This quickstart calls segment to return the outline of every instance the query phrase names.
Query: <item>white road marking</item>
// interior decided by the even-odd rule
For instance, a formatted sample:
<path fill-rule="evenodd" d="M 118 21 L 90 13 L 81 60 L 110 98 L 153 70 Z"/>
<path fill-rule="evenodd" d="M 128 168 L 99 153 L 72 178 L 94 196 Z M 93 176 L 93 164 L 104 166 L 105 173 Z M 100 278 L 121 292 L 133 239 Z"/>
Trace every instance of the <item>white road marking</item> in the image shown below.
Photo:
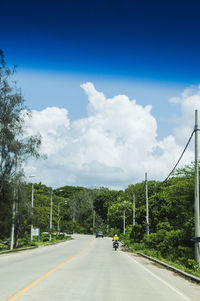
<path fill-rule="evenodd" d="M 179 295 L 185 300 L 190 301 L 192 300 L 187 297 L 177 289 L 158 276 L 145 267 L 140 263 L 133 258 L 131 257 L 127 254 L 123 252 L 120 252 L 132 260 L 144 270 L 154 277 L 155 278 L 164 284 Z"/>

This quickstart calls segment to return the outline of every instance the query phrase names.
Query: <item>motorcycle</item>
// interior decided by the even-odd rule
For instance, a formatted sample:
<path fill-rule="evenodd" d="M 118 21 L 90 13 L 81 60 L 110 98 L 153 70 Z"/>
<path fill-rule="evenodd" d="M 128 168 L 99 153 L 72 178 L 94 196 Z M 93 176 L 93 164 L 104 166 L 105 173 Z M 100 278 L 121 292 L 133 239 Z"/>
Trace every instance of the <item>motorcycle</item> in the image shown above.
<path fill-rule="evenodd" d="M 113 242 L 113 247 L 115 250 L 116 251 L 118 249 L 119 245 L 118 241 L 114 241 L 116 242 Z"/>

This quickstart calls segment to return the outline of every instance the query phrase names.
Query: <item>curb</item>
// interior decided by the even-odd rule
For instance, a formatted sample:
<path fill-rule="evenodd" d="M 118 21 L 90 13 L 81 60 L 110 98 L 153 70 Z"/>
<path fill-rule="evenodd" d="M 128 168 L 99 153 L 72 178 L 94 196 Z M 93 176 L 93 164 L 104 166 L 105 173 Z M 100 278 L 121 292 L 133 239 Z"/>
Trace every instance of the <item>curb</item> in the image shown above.
<path fill-rule="evenodd" d="M 165 263 L 159 260 L 138 252 L 139 253 L 134 253 L 137 254 L 148 259 L 157 263 L 167 268 L 168 269 L 172 270 L 176 273 L 180 274 L 181 275 L 188 279 L 189 279 L 197 283 L 200 283 L 200 278 L 183 271 L 179 269 Z"/>
<path fill-rule="evenodd" d="M 46 244 L 39 245 L 38 248 L 43 247 L 44 247 L 57 244 L 61 243 L 72 240 L 74 239 L 67 239 L 69 240 L 64 240 L 56 242 L 54 242 Z"/>
<path fill-rule="evenodd" d="M 11 250 L 1 251 L 0 254 L 1 255 L 8 253 L 18 252 L 26 250 L 38 248 L 34 246 L 30 247 L 24 248 L 15 249 Z"/>
<path fill-rule="evenodd" d="M 9 253 L 18 252 L 27 250 L 34 249 L 42 247 L 44 247 L 48 246 L 53 245 L 64 242 L 69 241 L 69 240 L 63 240 L 63 241 L 48 243 L 50 244 L 44 244 L 37 246 L 35 246 L 24 248 L 15 249 L 11 250 L 1 251 L 0 254 L 1 255 Z M 69 239 L 71 240 L 73 239 Z"/>

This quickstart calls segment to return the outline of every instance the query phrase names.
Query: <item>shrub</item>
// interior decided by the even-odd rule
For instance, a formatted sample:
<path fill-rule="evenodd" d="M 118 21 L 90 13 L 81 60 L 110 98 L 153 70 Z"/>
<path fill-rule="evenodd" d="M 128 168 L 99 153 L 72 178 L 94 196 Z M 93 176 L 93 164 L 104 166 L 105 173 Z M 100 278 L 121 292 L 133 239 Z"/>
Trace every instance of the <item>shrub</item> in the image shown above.
<path fill-rule="evenodd" d="M 40 239 L 42 242 L 46 242 L 49 241 L 49 234 L 47 233 L 42 233 L 40 237 Z"/>
<path fill-rule="evenodd" d="M 131 241 L 139 243 L 140 242 L 141 242 L 144 236 L 144 229 L 142 225 L 136 223 L 134 227 L 132 227 L 132 231 L 130 231 L 130 236 L 129 236 Z"/>
<path fill-rule="evenodd" d="M 65 234 L 61 233 L 63 234 L 58 234 L 57 237 L 57 239 L 61 240 L 66 238 Z"/>

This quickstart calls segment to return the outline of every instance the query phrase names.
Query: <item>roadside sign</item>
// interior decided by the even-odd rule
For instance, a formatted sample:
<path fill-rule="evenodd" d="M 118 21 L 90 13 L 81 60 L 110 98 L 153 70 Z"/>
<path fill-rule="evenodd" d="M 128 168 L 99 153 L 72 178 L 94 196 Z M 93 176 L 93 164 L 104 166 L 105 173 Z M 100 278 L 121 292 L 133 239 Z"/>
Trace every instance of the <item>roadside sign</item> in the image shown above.
<path fill-rule="evenodd" d="M 39 236 L 39 228 L 33 228 L 32 233 L 33 236 Z"/>

